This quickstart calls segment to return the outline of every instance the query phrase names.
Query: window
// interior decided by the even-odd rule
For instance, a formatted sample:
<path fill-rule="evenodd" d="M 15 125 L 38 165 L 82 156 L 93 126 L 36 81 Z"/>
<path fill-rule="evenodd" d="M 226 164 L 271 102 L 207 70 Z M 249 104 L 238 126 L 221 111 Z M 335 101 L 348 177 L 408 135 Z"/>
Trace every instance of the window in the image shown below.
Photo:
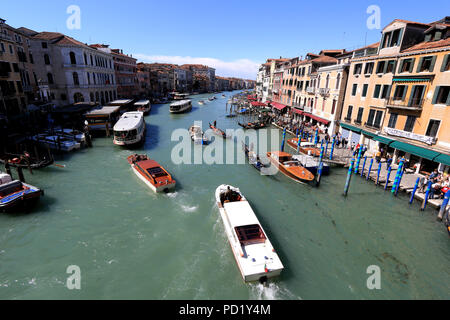
<path fill-rule="evenodd" d="M 326 83 L 325 88 L 329 88 L 329 83 L 330 77 L 328 74 L 326 78 Z"/>
<path fill-rule="evenodd" d="M 347 121 L 351 120 L 351 118 L 353 110 L 353 106 L 349 105 L 347 115 L 348 116 L 344 119 L 347 120 L 349 120 Z"/>
<path fill-rule="evenodd" d="M 394 113 L 393 112 L 390 116 L 389 122 L 388 125 L 389 128 L 395 128 L 398 118 L 398 114 Z"/>
<path fill-rule="evenodd" d="M 402 29 L 398 29 L 393 32 L 390 44 L 391 47 L 396 46 L 398 46 L 400 42 L 400 38 Z"/>
<path fill-rule="evenodd" d="M 389 85 L 383 85 L 382 93 L 381 95 L 381 99 L 385 99 L 389 98 L 390 93 L 391 89 L 391 86 Z"/>
<path fill-rule="evenodd" d="M 88 65 L 88 62 L 86 53 L 84 53 L 84 57 L 85 65 Z"/>
<path fill-rule="evenodd" d="M 407 86 L 403 85 L 398 85 L 395 91 L 393 100 L 399 100 L 403 101 L 405 97 L 407 89 Z"/>
<path fill-rule="evenodd" d="M 374 65 L 374 63 L 372 62 L 368 63 L 367 63 L 365 67 L 365 72 L 364 72 L 366 75 L 371 74 L 373 73 Z"/>
<path fill-rule="evenodd" d="M 412 73 L 414 64 L 415 59 L 405 59 L 400 62 L 399 71 L 399 73 L 408 72 Z"/>
<path fill-rule="evenodd" d="M 357 84 L 353 84 L 352 92 L 352 96 L 356 96 L 357 91 L 357 87 L 358 85 Z"/>
<path fill-rule="evenodd" d="M 367 95 L 368 88 L 368 84 L 364 84 L 363 86 L 362 97 L 366 97 Z"/>
<path fill-rule="evenodd" d="M 3 43 L 0 43 L 0 50 L 1 52 L 5 52 L 5 47 Z"/>
<path fill-rule="evenodd" d="M 384 69 L 385 67 L 386 61 L 379 61 L 377 65 L 377 69 L 376 73 L 379 74 L 384 73 Z"/>
<path fill-rule="evenodd" d="M 332 106 L 332 110 L 331 114 L 334 115 L 335 113 L 336 108 L 337 100 L 333 100 Z"/>
<path fill-rule="evenodd" d="M 449 71 L 450 69 L 450 54 L 448 54 L 444 57 L 441 69 L 442 72 Z"/>
<path fill-rule="evenodd" d="M 362 68 L 362 63 L 358 64 L 355 65 L 353 74 L 356 75 L 361 74 Z"/>
<path fill-rule="evenodd" d="M 356 118 L 355 123 L 360 124 L 362 123 L 362 120 L 364 109 L 363 107 L 360 107 L 358 110 L 357 120 Z"/>
<path fill-rule="evenodd" d="M 430 120 L 427 131 L 426 132 L 426 136 L 427 136 L 431 137 L 436 138 L 438 130 L 439 130 L 440 125 L 441 121 L 439 120 Z"/>
<path fill-rule="evenodd" d="M 70 52 L 69 57 L 70 55 L 70 62 L 72 65 L 76 65 L 77 64 L 75 54 L 74 52 Z"/>
<path fill-rule="evenodd" d="M 47 43 L 46 42 L 42 42 L 42 47 L 43 49 L 47 49 L 48 47 Z"/>
<path fill-rule="evenodd" d="M 53 77 L 54 76 L 50 73 L 47 74 L 48 82 L 49 84 L 53 84 L 54 82 Z"/>
<path fill-rule="evenodd" d="M 376 85 L 374 90 L 374 94 L 373 97 L 375 98 L 379 98 L 381 90 L 381 85 Z"/>
<path fill-rule="evenodd" d="M 404 131 L 411 132 L 413 131 L 416 120 L 416 116 L 408 116 L 406 122 L 405 126 Z"/>
<path fill-rule="evenodd" d="M 366 123 L 366 125 L 371 126 L 372 126 L 375 118 L 376 112 L 376 110 L 371 109 L 369 113 L 368 119 Z"/>
<path fill-rule="evenodd" d="M 341 76 L 342 75 L 338 74 L 336 84 L 336 89 L 339 89 L 340 86 Z"/>
<path fill-rule="evenodd" d="M 394 60 L 390 60 L 389 62 L 388 60 L 386 71 L 385 73 L 394 73 L 396 61 Z"/>
<path fill-rule="evenodd" d="M 49 54 L 44 54 L 44 62 L 46 65 L 50 65 L 50 59 L 48 55 Z"/>
<path fill-rule="evenodd" d="M 389 46 L 390 39 L 391 37 L 391 33 L 389 32 L 390 33 L 386 33 L 383 35 L 382 48 L 385 48 Z"/>
<path fill-rule="evenodd" d="M 450 90 L 450 86 L 436 86 L 434 97 L 432 103 L 435 104 L 443 104 L 450 105 L 450 93 L 449 95 Z"/>
<path fill-rule="evenodd" d="M 14 72 L 19 73 L 20 72 L 19 67 L 17 63 L 12 63 L 13 68 Z"/>
<path fill-rule="evenodd" d="M 9 45 L 9 48 L 10 54 L 14 54 L 13 46 L 11 45 Z"/>
<path fill-rule="evenodd" d="M 419 62 L 417 72 L 433 72 L 436 59 L 437 56 L 428 56 L 426 57 L 422 57 Z"/>
<path fill-rule="evenodd" d="M 74 72 L 73 75 L 73 79 L 74 85 L 79 85 L 79 77 L 77 72 Z"/>
<path fill-rule="evenodd" d="M 381 123 L 383 115 L 383 112 L 382 111 L 378 111 L 376 112 L 375 121 L 373 125 L 375 128 L 379 128 L 381 127 Z"/>

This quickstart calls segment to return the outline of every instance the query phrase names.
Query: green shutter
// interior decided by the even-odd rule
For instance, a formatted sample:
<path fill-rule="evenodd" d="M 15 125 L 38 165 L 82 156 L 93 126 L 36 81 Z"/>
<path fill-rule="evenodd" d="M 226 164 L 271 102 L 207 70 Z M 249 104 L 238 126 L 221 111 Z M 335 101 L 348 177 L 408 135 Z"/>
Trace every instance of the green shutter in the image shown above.
<path fill-rule="evenodd" d="M 404 29 L 403 27 L 402 29 L 400 29 L 398 40 L 398 46 L 401 46 L 402 41 L 402 37 Z"/>
<path fill-rule="evenodd" d="M 384 60 L 384 65 L 383 74 L 386 74 L 388 65 L 389 63 L 390 62 L 386 60 L 385 62 Z"/>
<path fill-rule="evenodd" d="M 394 60 L 394 62 L 392 70 L 392 74 L 395 74 L 395 72 L 398 62 L 398 60 Z"/>
<path fill-rule="evenodd" d="M 413 85 L 412 88 L 410 95 L 410 98 L 407 106 L 410 107 L 411 105 L 414 94 L 414 92 L 416 88 L 417 87 L 418 87 L 417 85 Z"/>
<path fill-rule="evenodd" d="M 380 44 L 380 49 L 384 48 L 383 47 L 383 45 L 385 37 L 385 33 L 383 33 L 382 38 Z"/>
<path fill-rule="evenodd" d="M 403 93 L 402 100 L 403 101 L 405 101 L 406 94 L 409 88 L 409 86 L 405 86 L 405 89 Z"/>
<path fill-rule="evenodd" d="M 420 71 L 420 69 L 422 65 L 424 58 L 425 57 L 421 57 L 418 64 L 417 71 L 415 72 L 419 73 Z"/>
<path fill-rule="evenodd" d="M 404 59 L 400 61 L 399 66 L 397 72 L 399 75 L 402 71 L 402 69 L 404 62 L 406 59 Z"/>
<path fill-rule="evenodd" d="M 447 106 L 450 105 L 450 92 L 447 98 L 446 104 Z"/>
<path fill-rule="evenodd" d="M 437 57 L 438 56 L 433 56 L 432 61 L 431 63 L 429 72 L 433 72 Z"/>
<path fill-rule="evenodd" d="M 390 97 L 390 96 L 392 89 L 392 85 L 389 85 L 388 87 L 386 99 L 389 99 Z"/>
<path fill-rule="evenodd" d="M 448 54 L 444 57 L 443 62 L 441 66 L 441 70 L 439 71 L 443 72 L 445 71 L 445 67 L 450 56 L 450 54 Z"/>
<path fill-rule="evenodd" d="M 438 96 L 439 90 L 440 90 L 440 86 L 436 86 L 432 102 L 432 104 L 436 104 Z"/>
<path fill-rule="evenodd" d="M 413 70 L 415 62 L 415 60 L 417 59 L 413 58 L 412 59 L 409 71 L 411 74 L 413 71 Z"/>

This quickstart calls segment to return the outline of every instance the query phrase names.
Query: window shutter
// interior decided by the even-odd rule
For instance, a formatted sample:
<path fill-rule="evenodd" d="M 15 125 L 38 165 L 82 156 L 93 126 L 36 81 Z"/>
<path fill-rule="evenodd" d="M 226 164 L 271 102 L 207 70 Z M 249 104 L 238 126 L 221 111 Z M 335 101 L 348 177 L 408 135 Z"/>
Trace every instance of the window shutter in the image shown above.
<path fill-rule="evenodd" d="M 438 96 L 440 90 L 440 86 L 436 86 L 432 102 L 432 104 L 436 104 Z"/>
<path fill-rule="evenodd" d="M 448 54 L 444 57 L 443 62 L 441 66 L 441 70 L 439 71 L 443 72 L 445 71 L 445 67 L 450 56 L 450 54 Z"/>
<path fill-rule="evenodd" d="M 447 106 L 450 105 L 450 92 L 449 95 L 447 97 L 446 104 Z"/>
<path fill-rule="evenodd" d="M 383 72 L 384 75 L 387 71 L 388 63 L 388 62 L 389 61 L 385 61 Z"/>
<path fill-rule="evenodd" d="M 398 40 L 398 46 L 401 46 L 402 41 L 402 37 L 404 29 L 403 27 L 402 30 L 401 28 L 399 33 Z"/>
<path fill-rule="evenodd" d="M 384 48 L 383 47 L 384 40 L 386 35 L 387 34 L 383 33 L 382 38 L 380 44 L 380 49 Z"/>
<path fill-rule="evenodd" d="M 438 56 L 433 56 L 432 61 L 431 63 L 429 72 L 433 72 L 437 57 Z"/>
<path fill-rule="evenodd" d="M 404 93 L 403 91 L 402 101 L 405 101 L 406 94 L 409 88 L 409 86 L 405 86 Z"/>
<path fill-rule="evenodd" d="M 412 88 L 410 95 L 410 98 L 407 106 L 410 107 L 411 107 L 411 105 L 414 94 L 415 91 L 418 86 L 417 85 L 413 85 Z M 407 90 L 405 90 L 404 94 L 405 94 Z"/>
<path fill-rule="evenodd" d="M 415 72 L 419 73 L 424 59 L 424 57 L 421 57 L 418 64 L 417 71 Z"/>
<path fill-rule="evenodd" d="M 399 75 L 402 71 L 402 69 L 405 59 L 404 59 L 400 61 L 399 66 L 397 72 Z"/>
<path fill-rule="evenodd" d="M 389 99 L 390 97 L 391 92 L 392 88 L 392 85 L 389 85 L 388 87 L 386 99 Z"/>
<path fill-rule="evenodd" d="M 417 59 L 413 58 L 412 59 L 409 71 L 411 74 L 413 71 L 413 70 L 415 62 L 415 60 Z"/>

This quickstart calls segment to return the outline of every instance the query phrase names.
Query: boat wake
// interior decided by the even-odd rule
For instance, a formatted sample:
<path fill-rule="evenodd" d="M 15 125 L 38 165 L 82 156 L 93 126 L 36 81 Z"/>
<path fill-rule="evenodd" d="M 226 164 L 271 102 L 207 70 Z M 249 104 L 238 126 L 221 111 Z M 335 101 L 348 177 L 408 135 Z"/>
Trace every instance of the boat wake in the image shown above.
<path fill-rule="evenodd" d="M 250 299 L 257 300 L 301 300 L 301 298 L 297 297 L 286 288 L 279 287 L 279 284 L 270 282 L 266 285 L 260 284 L 249 284 L 250 290 Z"/>
<path fill-rule="evenodd" d="M 190 213 L 194 212 L 198 210 L 198 206 L 193 206 L 181 205 L 182 210 L 187 213 Z"/>

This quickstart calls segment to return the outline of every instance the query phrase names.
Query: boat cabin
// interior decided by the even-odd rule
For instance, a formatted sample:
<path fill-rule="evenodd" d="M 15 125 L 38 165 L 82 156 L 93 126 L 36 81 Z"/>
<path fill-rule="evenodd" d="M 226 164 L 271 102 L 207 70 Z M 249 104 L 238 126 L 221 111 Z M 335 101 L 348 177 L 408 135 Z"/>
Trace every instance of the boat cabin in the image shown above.
<path fill-rule="evenodd" d="M 108 104 L 107 106 L 110 107 L 110 106 L 115 107 L 119 107 L 119 111 L 120 113 L 124 113 L 133 109 L 134 105 L 133 104 L 133 100 L 129 99 L 123 99 L 121 100 L 116 100 L 109 103 Z"/>
<path fill-rule="evenodd" d="M 114 125 L 118 120 L 120 116 L 120 107 L 116 106 L 107 106 L 94 109 L 87 113 L 85 115 L 90 130 L 112 130 Z"/>
<path fill-rule="evenodd" d="M 149 100 L 141 100 L 134 103 L 134 106 L 137 111 L 141 111 L 145 113 L 148 113 L 151 109 L 151 104 Z"/>
<path fill-rule="evenodd" d="M 131 144 L 136 143 L 142 140 L 145 129 L 145 122 L 143 116 L 143 112 L 128 112 L 123 114 L 119 121 L 115 124 L 114 129 L 114 140 L 116 144 Z"/>
<path fill-rule="evenodd" d="M 236 227 L 235 230 L 236 234 L 240 243 L 244 246 L 255 244 L 265 243 L 267 239 L 260 225 L 254 224 L 255 225 L 251 225 Z"/>
<path fill-rule="evenodd" d="M 272 152 L 271 155 L 272 158 L 283 164 L 283 163 L 287 162 L 292 161 L 292 155 L 288 153 L 282 152 Z"/>

